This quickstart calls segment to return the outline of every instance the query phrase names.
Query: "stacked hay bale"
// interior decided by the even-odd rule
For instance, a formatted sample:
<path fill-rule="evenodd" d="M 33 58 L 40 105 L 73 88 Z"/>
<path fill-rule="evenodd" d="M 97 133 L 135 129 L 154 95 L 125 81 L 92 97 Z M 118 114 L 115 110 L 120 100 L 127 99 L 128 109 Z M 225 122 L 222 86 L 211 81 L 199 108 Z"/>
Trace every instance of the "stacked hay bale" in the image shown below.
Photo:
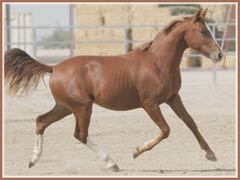
<path fill-rule="evenodd" d="M 155 4 L 151 5 L 141 4 L 131 5 L 131 20 L 130 25 L 133 25 L 132 30 L 132 36 L 133 40 L 146 41 L 148 41 L 154 38 L 161 28 L 160 29 L 159 25 L 164 25 L 168 23 L 168 21 L 166 17 L 170 17 L 170 14 L 169 9 L 161 9 Z M 155 25 L 157 26 L 149 27 L 134 27 L 134 25 Z M 134 47 L 138 46 L 143 43 L 134 43 L 133 46 Z"/>
<path fill-rule="evenodd" d="M 156 4 L 152 5 L 141 4 L 131 5 L 124 4 L 116 5 L 111 4 L 101 5 L 95 5 L 87 4 L 83 5 L 75 5 L 76 26 L 90 26 L 88 25 L 96 26 L 105 26 L 117 25 L 122 26 L 126 25 L 129 26 L 129 29 L 113 28 L 106 28 L 102 27 L 89 29 L 81 28 L 75 30 L 75 42 L 82 41 L 120 41 L 124 42 L 126 35 L 129 40 L 138 40 L 147 41 L 154 38 L 154 37 L 160 29 L 157 27 L 148 27 L 142 28 L 136 27 L 132 28 L 131 25 L 154 24 L 164 24 L 168 22 L 167 17 L 169 17 L 169 10 L 167 9 L 160 10 Z M 113 55 L 125 53 L 126 49 L 126 45 L 123 43 L 98 43 L 94 44 L 90 43 L 80 43 L 82 44 L 77 43 L 75 47 L 76 47 L 75 54 L 84 55 Z M 129 42 L 128 51 L 142 43 L 136 43 L 132 44 Z"/>
<path fill-rule="evenodd" d="M 109 5 L 104 5 L 100 8 L 102 8 L 102 13 L 104 17 L 105 21 L 105 25 L 127 26 L 130 24 L 131 18 L 130 10 L 131 6 L 129 5 L 124 4 L 120 5 L 116 5 L 108 4 Z M 122 43 L 116 44 L 115 45 L 114 49 L 106 49 L 106 53 L 111 55 L 112 54 L 122 54 L 126 51 L 126 47 L 127 48 L 129 52 L 132 48 L 131 44 L 130 43 L 127 47 L 124 43 L 124 42 L 126 38 L 126 35 L 130 41 L 132 39 L 131 34 L 132 36 L 131 29 L 125 28 L 127 29 L 123 29 L 119 28 L 118 30 L 118 34 L 109 34 L 108 39 L 109 40 L 113 39 L 114 40 L 122 41 Z M 111 44 L 109 44 L 109 47 L 111 47 Z M 110 51 L 112 50 L 113 52 Z"/>
<path fill-rule="evenodd" d="M 161 28 L 157 25 L 165 25 L 172 20 L 182 16 L 191 15 L 201 6 L 199 5 L 172 5 L 144 4 L 80 4 L 75 6 L 75 21 L 77 26 L 101 26 L 103 27 L 89 29 L 81 28 L 75 30 L 75 41 L 99 41 L 99 43 L 92 43 L 76 44 L 75 55 L 116 55 L 125 53 L 126 49 L 124 42 L 126 36 L 128 36 L 129 40 L 133 40 L 148 41 L 154 38 Z M 216 20 L 216 22 L 222 22 L 225 20 L 226 10 L 226 5 L 208 5 L 202 5 L 203 8 L 208 7 L 209 11 L 207 15 L 208 18 Z M 195 65 L 200 66 L 199 65 L 208 67 L 212 63 L 210 59 L 204 58 L 201 60 L 199 59 Z M 124 29 L 120 28 L 104 28 L 105 24 L 106 26 L 117 25 L 121 26 L 124 25 L 130 26 L 126 33 Z M 194 64 L 187 63 L 187 57 L 182 62 L 181 66 L 183 67 L 194 66 Z M 130 43 L 127 49 L 130 50 L 143 43 Z M 133 25 L 156 25 L 152 27 L 136 27 Z M 123 43 L 104 43 L 100 41 L 117 41 Z M 218 29 L 220 36 L 223 29 Z M 191 51 L 185 53 L 191 53 Z"/>
<path fill-rule="evenodd" d="M 123 41 L 125 37 L 124 31 L 119 28 L 108 28 L 100 27 L 98 28 L 93 28 L 89 29 L 81 28 L 75 30 L 75 41 L 99 41 L 99 43 L 86 43 L 76 44 L 76 49 L 75 54 L 84 55 L 112 55 L 119 54 L 123 53 L 124 47 L 124 43 L 101 43 L 101 41 Z M 124 25 L 128 23 L 129 6 L 119 5 L 109 5 L 111 4 L 103 5 L 94 5 L 88 4 L 86 5 L 79 5 L 75 6 L 76 24 L 78 26 L 93 26 L 116 25 Z"/>

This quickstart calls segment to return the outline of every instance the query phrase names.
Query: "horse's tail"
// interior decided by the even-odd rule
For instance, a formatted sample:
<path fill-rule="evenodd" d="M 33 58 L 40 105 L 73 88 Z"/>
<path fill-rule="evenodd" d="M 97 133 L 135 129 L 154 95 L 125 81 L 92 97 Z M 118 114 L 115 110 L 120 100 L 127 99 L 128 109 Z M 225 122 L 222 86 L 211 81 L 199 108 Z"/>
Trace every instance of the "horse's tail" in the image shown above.
<path fill-rule="evenodd" d="M 36 88 L 38 84 L 40 79 L 44 79 L 43 78 L 46 73 L 51 73 L 52 71 L 52 67 L 47 65 L 45 65 L 37 61 L 27 54 L 27 53 L 20 49 L 14 48 L 16 49 L 12 49 L 5 53 L 4 62 L 4 72 L 6 88 L 9 94 L 15 95 L 20 89 L 22 93 L 26 93 Z"/>

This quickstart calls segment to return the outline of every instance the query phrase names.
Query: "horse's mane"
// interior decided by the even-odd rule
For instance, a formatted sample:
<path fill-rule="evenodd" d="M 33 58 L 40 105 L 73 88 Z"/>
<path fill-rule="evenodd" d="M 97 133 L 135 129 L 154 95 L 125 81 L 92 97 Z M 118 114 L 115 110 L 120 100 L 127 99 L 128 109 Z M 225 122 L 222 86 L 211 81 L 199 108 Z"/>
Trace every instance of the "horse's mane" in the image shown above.
<path fill-rule="evenodd" d="M 177 24 L 182 22 L 187 19 L 189 19 L 189 17 L 183 17 L 172 21 L 167 25 L 158 33 L 157 34 L 154 39 L 143 44 L 135 48 L 136 49 L 138 49 L 142 51 L 145 51 L 149 49 L 154 41 L 156 39 L 163 33 L 167 34 L 166 35 L 170 33 L 174 28 L 176 25 Z"/>
<path fill-rule="evenodd" d="M 168 25 L 163 28 L 162 32 L 163 32 L 167 34 L 173 30 L 176 25 L 177 24 L 182 22 L 186 20 L 187 19 L 189 18 L 187 17 L 182 17 L 182 18 L 171 21 Z"/>
<path fill-rule="evenodd" d="M 145 43 L 135 48 L 136 49 L 138 49 L 142 51 L 145 51 L 150 48 L 153 42 L 153 40 L 150 41 Z"/>

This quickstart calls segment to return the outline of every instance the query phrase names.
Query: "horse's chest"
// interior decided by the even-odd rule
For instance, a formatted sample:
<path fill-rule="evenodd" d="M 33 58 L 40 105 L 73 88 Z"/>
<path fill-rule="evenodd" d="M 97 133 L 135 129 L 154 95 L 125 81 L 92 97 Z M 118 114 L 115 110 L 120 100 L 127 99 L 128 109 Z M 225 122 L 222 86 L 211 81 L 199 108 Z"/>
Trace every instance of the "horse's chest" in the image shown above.
<path fill-rule="evenodd" d="M 158 91 L 159 95 L 157 96 L 159 96 L 159 100 L 164 102 L 166 101 L 179 91 L 181 84 L 181 80 L 179 79 L 169 79 L 165 81 L 162 86 L 160 84 L 159 93 Z"/>

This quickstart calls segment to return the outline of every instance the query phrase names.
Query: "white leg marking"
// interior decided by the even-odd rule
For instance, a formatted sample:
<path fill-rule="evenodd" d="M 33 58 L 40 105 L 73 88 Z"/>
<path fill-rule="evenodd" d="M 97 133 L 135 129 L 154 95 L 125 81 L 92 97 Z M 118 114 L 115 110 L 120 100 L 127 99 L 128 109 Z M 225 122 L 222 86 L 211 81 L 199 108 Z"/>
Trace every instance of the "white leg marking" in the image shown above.
<path fill-rule="evenodd" d="M 37 135 L 35 141 L 35 145 L 33 150 L 33 154 L 31 158 L 30 157 L 29 167 L 31 167 L 36 164 L 37 160 L 38 161 L 42 154 L 43 144 L 43 135 Z"/>
<path fill-rule="evenodd" d="M 152 144 L 155 143 L 157 138 L 153 138 L 155 139 L 152 139 L 144 143 L 144 147 L 147 147 Z"/>
<path fill-rule="evenodd" d="M 114 166 L 118 168 L 116 163 L 111 159 L 111 157 L 98 148 L 97 145 L 92 142 L 89 138 L 88 136 L 87 138 L 87 142 L 86 146 L 96 153 L 100 158 L 102 160 L 106 162 L 107 163 L 107 167 L 108 169 L 114 167 Z"/>

